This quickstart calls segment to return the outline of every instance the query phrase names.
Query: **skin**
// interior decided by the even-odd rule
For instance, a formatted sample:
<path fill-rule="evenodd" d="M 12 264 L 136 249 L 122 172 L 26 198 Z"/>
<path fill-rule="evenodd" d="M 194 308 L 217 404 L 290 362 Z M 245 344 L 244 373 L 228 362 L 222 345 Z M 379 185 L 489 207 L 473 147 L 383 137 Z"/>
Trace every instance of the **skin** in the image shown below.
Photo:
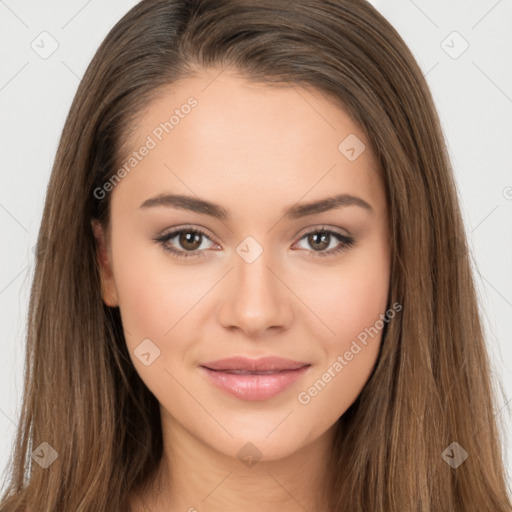
<path fill-rule="evenodd" d="M 192 95 L 199 103 L 111 192 L 111 222 L 107 230 L 93 223 L 99 248 L 104 303 L 120 308 L 128 349 L 138 374 L 160 403 L 165 456 L 150 493 L 132 496 L 133 510 L 225 511 L 328 511 L 324 497 L 329 484 L 328 458 L 337 421 L 360 394 L 374 367 L 381 341 L 380 331 L 307 405 L 299 402 L 297 396 L 318 380 L 365 328 L 372 327 L 386 310 L 390 271 L 390 251 L 387 204 L 378 164 L 363 131 L 333 101 L 312 88 L 276 87 L 249 82 L 229 70 L 203 70 L 201 75 L 171 84 L 142 114 L 130 140 L 130 151 L 138 150 L 153 130 Z M 231 396 L 213 386 L 198 369 L 200 363 L 240 354 L 254 358 L 273 354 L 310 363 L 308 373 L 284 392 L 266 401 L 249 401 Z M 199 213 L 162 206 L 139 208 L 145 200 L 163 193 L 183 194 L 220 204 L 230 213 L 230 220 L 221 220 Z M 354 204 L 293 220 L 283 218 L 284 208 L 344 193 L 358 196 L 372 205 L 373 213 Z M 181 226 L 201 229 L 207 233 L 191 250 L 178 235 L 166 242 L 178 250 L 203 251 L 203 257 L 177 258 L 152 239 Z M 322 226 L 355 238 L 354 246 L 322 258 L 307 234 Z M 352 162 L 338 150 L 339 143 L 354 133 L 367 148 Z M 235 250 L 247 236 L 252 236 L 264 251 L 250 264 Z M 161 351 L 160 355 L 146 367 L 133 352 L 148 337 Z M 262 455 L 256 464 L 248 468 L 237 456 L 237 452 L 250 441 Z M 332 235 L 320 252 L 338 248 L 341 242 Z"/>

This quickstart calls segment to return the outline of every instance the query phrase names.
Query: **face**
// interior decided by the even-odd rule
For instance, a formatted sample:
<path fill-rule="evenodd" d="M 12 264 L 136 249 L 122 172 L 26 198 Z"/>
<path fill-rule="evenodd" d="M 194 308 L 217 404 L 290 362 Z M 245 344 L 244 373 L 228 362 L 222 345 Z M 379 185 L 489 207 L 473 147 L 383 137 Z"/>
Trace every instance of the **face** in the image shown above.
<path fill-rule="evenodd" d="M 165 428 L 193 436 L 211 448 L 233 458 L 248 441 L 255 445 L 264 461 L 287 456 L 327 434 L 360 393 L 372 371 L 378 354 L 389 286 L 390 252 L 386 198 L 377 163 L 363 132 L 334 102 L 314 89 L 257 85 L 226 71 L 214 71 L 170 85 L 141 115 L 129 142 L 129 153 L 120 165 L 119 180 L 103 188 L 111 193 L 111 218 L 102 262 L 103 298 L 109 306 L 119 306 L 130 357 L 142 380 L 160 402 Z M 224 362 L 214 362 L 237 356 L 249 359 Z M 101 242 L 102 230 L 96 226 L 96 235 Z M 342 197 L 327 204 L 323 200 Z"/>

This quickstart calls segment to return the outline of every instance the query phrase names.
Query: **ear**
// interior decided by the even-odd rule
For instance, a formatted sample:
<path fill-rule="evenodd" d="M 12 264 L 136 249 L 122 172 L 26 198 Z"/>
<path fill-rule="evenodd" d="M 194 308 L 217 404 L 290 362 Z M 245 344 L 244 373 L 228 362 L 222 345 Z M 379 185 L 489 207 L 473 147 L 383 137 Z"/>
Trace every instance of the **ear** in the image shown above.
<path fill-rule="evenodd" d="M 101 281 L 101 291 L 103 300 L 106 305 L 110 307 L 117 307 L 119 304 L 117 291 L 113 275 L 111 261 L 110 248 L 108 247 L 106 234 L 103 225 L 96 219 L 92 219 L 91 224 L 96 244 L 97 251 L 96 255 L 100 271 Z"/>

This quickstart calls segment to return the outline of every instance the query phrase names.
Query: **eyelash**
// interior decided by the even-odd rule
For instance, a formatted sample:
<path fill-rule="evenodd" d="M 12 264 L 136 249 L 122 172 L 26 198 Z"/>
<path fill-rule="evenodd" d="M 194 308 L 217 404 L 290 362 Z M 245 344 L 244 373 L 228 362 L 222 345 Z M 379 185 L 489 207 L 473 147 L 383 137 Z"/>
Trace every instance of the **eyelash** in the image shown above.
<path fill-rule="evenodd" d="M 178 258 L 199 257 L 205 256 L 204 255 L 205 250 L 199 251 L 192 253 L 175 249 L 168 245 L 167 242 L 176 236 L 183 233 L 192 233 L 201 235 L 211 240 L 211 238 L 202 230 L 195 228 L 189 228 L 185 227 L 170 232 L 161 236 L 154 238 L 154 241 L 160 244 L 165 251 L 171 253 Z M 337 248 L 326 251 L 310 251 L 317 255 L 323 257 L 331 256 L 341 252 L 353 246 L 355 242 L 354 238 L 343 235 L 335 231 L 321 227 L 304 234 L 299 240 L 299 241 L 312 234 L 327 234 L 332 235 L 339 240 L 340 244 Z"/>

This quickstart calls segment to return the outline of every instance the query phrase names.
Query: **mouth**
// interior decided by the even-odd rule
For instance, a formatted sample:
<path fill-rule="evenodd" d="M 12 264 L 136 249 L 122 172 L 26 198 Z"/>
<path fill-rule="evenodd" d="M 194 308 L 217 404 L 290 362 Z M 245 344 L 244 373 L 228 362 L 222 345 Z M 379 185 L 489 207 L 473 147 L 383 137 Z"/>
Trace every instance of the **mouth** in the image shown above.
<path fill-rule="evenodd" d="M 304 375 L 312 364 L 274 357 L 267 357 L 256 360 L 243 357 L 235 357 L 207 363 L 200 366 L 201 371 L 208 377 L 209 382 L 213 384 L 218 388 L 228 394 L 243 400 L 254 401 L 267 400 L 283 392 Z"/>
<path fill-rule="evenodd" d="M 206 367 L 208 369 L 213 371 L 225 373 L 229 374 L 246 375 L 270 375 L 278 373 L 280 373 L 288 371 L 295 371 L 293 370 L 275 370 L 259 371 L 237 370 L 227 370 L 229 369 L 221 370 L 216 370 Z"/>

